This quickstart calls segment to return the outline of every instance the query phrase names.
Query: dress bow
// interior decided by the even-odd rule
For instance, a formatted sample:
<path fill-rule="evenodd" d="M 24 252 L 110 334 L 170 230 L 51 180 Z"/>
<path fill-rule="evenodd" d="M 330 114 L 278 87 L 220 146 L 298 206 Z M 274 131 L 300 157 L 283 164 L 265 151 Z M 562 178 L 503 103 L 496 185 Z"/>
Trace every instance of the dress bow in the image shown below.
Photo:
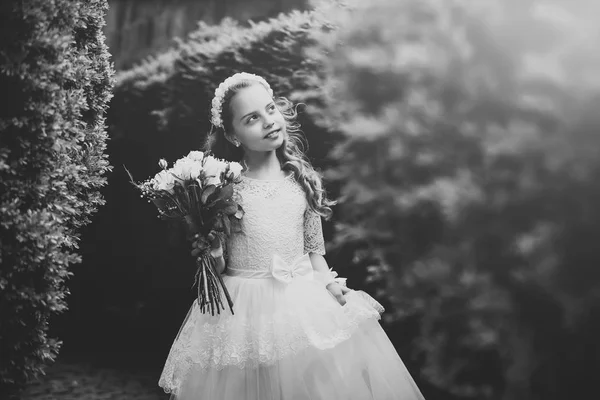
<path fill-rule="evenodd" d="M 314 272 L 312 266 L 309 255 L 305 254 L 295 260 L 290 265 L 278 255 L 274 254 L 272 262 L 272 268 L 271 272 L 274 278 L 284 283 L 288 284 L 297 279 L 309 280 L 313 279 Z"/>

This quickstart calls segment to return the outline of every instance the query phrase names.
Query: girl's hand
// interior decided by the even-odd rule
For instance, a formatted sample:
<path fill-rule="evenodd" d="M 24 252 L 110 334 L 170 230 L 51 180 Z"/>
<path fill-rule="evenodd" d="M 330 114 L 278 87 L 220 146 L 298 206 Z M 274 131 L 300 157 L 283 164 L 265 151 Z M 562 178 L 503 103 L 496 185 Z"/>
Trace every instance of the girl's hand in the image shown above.
<path fill-rule="evenodd" d="M 208 234 L 208 239 L 211 244 L 210 246 L 211 248 L 210 253 L 212 257 L 216 260 L 221 259 L 224 257 L 222 244 L 219 236 L 213 232 L 212 232 Z"/>
<path fill-rule="evenodd" d="M 195 234 L 194 237 L 195 240 L 192 243 L 192 249 L 191 254 L 193 257 L 197 257 L 207 248 L 207 244 L 206 241 L 197 234 Z"/>
<path fill-rule="evenodd" d="M 210 244 L 210 255 L 215 259 L 216 263 L 216 268 L 218 273 L 222 273 L 225 269 L 225 263 L 222 244 L 219 236 L 212 231 L 208 236 L 208 240 Z M 200 238 L 198 234 L 194 235 L 196 240 L 192 243 L 193 250 L 192 251 L 192 256 L 196 257 L 202 253 L 206 249 L 208 245 L 204 239 Z"/>
<path fill-rule="evenodd" d="M 346 304 L 346 301 L 344 295 L 349 292 L 352 291 L 346 287 L 342 286 L 336 282 L 332 282 L 326 286 L 327 290 L 335 297 L 338 302 L 342 306 Z"/>

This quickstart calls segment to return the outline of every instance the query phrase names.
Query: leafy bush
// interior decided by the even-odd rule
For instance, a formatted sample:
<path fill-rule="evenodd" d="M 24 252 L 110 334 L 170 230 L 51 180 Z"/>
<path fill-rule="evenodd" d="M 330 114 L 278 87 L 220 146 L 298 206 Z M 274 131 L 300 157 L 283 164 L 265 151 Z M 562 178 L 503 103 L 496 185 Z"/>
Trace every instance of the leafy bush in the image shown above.
<path fill-rule="evenodd" d="M 64 281 L 72 274 L 68 268 L 82 259 L 77 253 L 80 228 L 90 223 L 90 217 L 103 202 L 99 189 L 107 182 L 103 175 L 110 169 L 105 151 L 106 138 L 104 116 L 110 96 L 113 73 L 102 30 L 107 3 L 102 0 L 87 2 L 31 0 L 2 2 L 0 16 L 0 86 L 3 106 L 0 110 L 0 237 L 0 289 L 3 293 L 0 305 L 0 352 L 2 360 L 0 371 L 0 398 L 16 395 L 28 379 L 43 371 L 43 364 L 52 361 L 58 353 L 60 341 L 47 337 L 49 317 L 65 310 L 67 291 Z"/>
<path fill-rule="evenodd" d="M 394 308 L 394 317 L 402 324 L 417 322 L 419 330 L 403 334 L 422 367 L 422 375 L 430 382 L 457 395 L 480 399 L 550 399 L 583 398 L 596 391 L 591 371 L 598 370 L 598 344 L 600 301 L 600 249 L 596 243 L 600 228 L 600 106 L 597 48 L 600 33 L 590 17 L 600 10 L 590 2 L 565 2 L 545 0 L 513 1 L 382 0 L 370 2 L 349 2 L 353 11 L 336 14 L 337 31 L 321 38 L 315 54 L 329 54 L 322 59 L 327 71 L 328 117 L 345 136 L 332 153 L 339 164 L 328 175 L 341 183 L 341 201 L 335 238 L 336 248 L 357 266 L 371 269 L 370 279 L 385 286 L 380 294 Z"/>

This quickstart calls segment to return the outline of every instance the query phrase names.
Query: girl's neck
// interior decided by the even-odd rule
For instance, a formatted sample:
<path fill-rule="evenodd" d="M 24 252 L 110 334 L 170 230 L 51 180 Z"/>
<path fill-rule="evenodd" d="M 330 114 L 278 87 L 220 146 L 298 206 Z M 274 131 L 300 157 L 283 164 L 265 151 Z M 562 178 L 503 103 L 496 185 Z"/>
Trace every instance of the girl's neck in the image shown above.
<path fill-rule="evenodd" d="M 260 179 L 274 179 L 281 178 L 284 174 L 282 170 L 281 165 L 275 151 L 268 152 L 264 152 L 248 153 L 244 155 L 244 160 L 247 170 L 245 171 L 245 175 L 251 178 Z"/>

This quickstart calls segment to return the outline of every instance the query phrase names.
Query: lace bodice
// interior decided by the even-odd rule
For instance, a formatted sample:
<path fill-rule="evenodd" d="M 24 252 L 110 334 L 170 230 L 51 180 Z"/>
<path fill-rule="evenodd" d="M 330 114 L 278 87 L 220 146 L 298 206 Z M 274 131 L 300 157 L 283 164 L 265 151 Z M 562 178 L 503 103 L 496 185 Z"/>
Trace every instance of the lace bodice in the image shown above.
<path fill-rule="evenodd" d="M 245 177 L 234 187 L 234 197 L 242 206 L 245 212 L 239 228 L 232 234 L 227 243 L 228 255 L 228 267 L 240 270 L 269 270 L 274 254 L 281 256 L 286 262 L 290 263 L 304 254 L 311 252 L 324 255 L 325 251 L 321 221 L 319 215 L 311 211 L 307 203 L 304 192 L 293 176 L 290 175 L 283 179 L 275 180 L 261 180 Z"/>

